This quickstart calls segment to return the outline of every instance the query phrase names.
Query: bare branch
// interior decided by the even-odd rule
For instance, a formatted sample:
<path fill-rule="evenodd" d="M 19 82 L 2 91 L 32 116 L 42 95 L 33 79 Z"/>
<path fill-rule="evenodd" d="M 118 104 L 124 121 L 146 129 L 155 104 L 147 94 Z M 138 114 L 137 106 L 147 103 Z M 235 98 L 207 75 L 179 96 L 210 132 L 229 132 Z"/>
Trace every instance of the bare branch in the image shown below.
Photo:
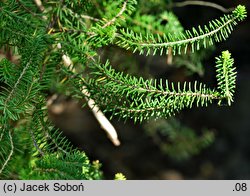
<path fill-rule="evenodd" d="M 96 18 L 86 15 L 82 15 L 84 14 L 80 15 L 81 18 L 86 19 L 92 20 L 97 22 L 101 20 L 97 18 Z"/>
<path fill-rule="evenodd" d="M 182 2 L 173 3 L 172 6 L 173 7 L 182 7 L 190 5 L 196 5 L 210 7 L 217 9 L 225 13 L 227 13 L 231 11 L 231 9 L 227 9 L 222 6 L 212 2 L 202 1 L 184 1 Z"/>
<path fill-rule="evenodd" d="M 34 0 L 35 3 L 41 12 L 43 12 L 45 8 L 44 7 L 42 4 L 41 0 Z"/>
<path fill-rule="evenodd" d="M 105 130 L 109 138 L 115 146 L 119 146 L 120 145 L 120 141 L 119 141 L 117 133 L 115 129 L 108 119 L 107 119 L 103 113 L 95 103 L 94 99 L 88 98 L 86 98 L 90 96 L 90 95 L 87 89 L 83 85 L 83 89 L 82 92 L 85 96 L 85 98 L 87 101 L 88 105 L 91 109 L 91 110 L 99 123 L 101 126 L 101 128 Z"/>
<path fill-rule="evenodd" d="M 81 92 L 85 95 L 85 98 L 92 112 L 99 123 L 102 129 L 107 133 L 108 137 L 115 146 L 119 146 L 120 144 L 120 142 L 118 138 L 118 135 L 114 127 L 95 103 L 95 102 L 93 99 L 89 98 L 90 95 L 88 91 L 84 85 Z M 73 64 L 69 56 L 68 56 L 64 54 L 62 57 L 64 65 L 69 68 L 69 69 L 75 73 L 77 71 L 73 68 Z M 59 43 L 57 47 L 60 49 L 61 48 L 61 44 Z"/>

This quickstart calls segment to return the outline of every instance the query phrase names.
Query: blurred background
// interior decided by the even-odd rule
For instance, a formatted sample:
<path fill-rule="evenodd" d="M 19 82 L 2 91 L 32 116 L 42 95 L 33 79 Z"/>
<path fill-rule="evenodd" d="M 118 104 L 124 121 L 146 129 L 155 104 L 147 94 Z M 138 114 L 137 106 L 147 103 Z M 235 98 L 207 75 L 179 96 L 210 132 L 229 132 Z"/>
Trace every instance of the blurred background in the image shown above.
<path fill-rule="evenodd" d="M 166 57 L 146 57 L 134 55 L 134 65 L 124 65 L 123 70 L 129 69 L 131 73 L 141 71 L 141 75 L 147 77 L 149 72 L 154 78 L 167 78 L 173 81 L 192 81 L 197 80 L 205 83 L 212 87 L 216 86 L 215 75 L 215 57 L 220 55 L 222 50 L 229 50 L 234 58 L 237 69 L 237 86 L 234 102 L 231 107 L 225 106 L 220 107 L 215 104 L 210 105 L 206 108 L 194 108 L 185 110 L 171 119 L 136 124 L 132 121 L 125 121 L 112 118 L 112 123 L 117 130 L 122 144 L 117 148 L 107 139 L 106 135 L 94 118 L 88 108 L 81 109 L 80 104 L 63 97 L 54 104 L 65 104 L 65 111 L 59 115 L 53 114 L 53 107 L 50 112 L 50 117 L 55 123 L 73 143 L 76 146 L 84 150 L 91 160 L 98 160 L 102 163 L 105 179 L 113 179 L 116 172 L 122 172 L 129 179 L 250 179 L 250 59 L 250 22 L 249 18 L 237 26 L 227 41 L 217 44 L 213 50 L 205 52 L 202 62 L 203 68 L 195 73 L 188 73 L 185 68 L 166 64 Z M 179 20 L 185 29 L 205 24 L 210 20 L 220 16 L 224 13 L 212 8 L 197 6 L 173 7 L 173 12 L 178 16 Z M 100 52 L 103 58 L 114 57 L 110 60 L 114 66 L 122 62 L 128 56 L 134 54 L 115 48 L 107 48 Z M 246 5 L 250 13 L 250 2 L 247 0 L 235 1 L 219 0 L 214 2 L 228 8 L 234 7 L 240 4 Z M 119 57 L 119 60 L 115 60 L 114 50 Z M 134 66 L 132 70 L 126 66 Z"/>

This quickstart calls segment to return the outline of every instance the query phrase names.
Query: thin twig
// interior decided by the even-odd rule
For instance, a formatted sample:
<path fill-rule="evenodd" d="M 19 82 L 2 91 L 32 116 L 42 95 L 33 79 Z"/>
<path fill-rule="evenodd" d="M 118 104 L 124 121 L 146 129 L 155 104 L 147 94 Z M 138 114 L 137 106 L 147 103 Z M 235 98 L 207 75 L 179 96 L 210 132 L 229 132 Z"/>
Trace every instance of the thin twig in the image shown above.
<path fill-rule="evenodd" d="M 189 43 L 192 43 L 198 40 L 201 40 L 207 37 L 210 37 L 219 32 L 224 28 L 226 28 L 228 24 L 235 22 L 236 16 L 227 21 L 223 24 L 217 28 L 211 31 L 204 34 L 199 35 L 194 37 L 182 40 L 172 41 L 173 42 L 156 43 L 138 43 L 138 45 L 145 47 L 170 47 L 176 45 L 181 45 Z M 134 42 L 133 43 L 134 45 Z"/>
<path fill-rule="evenodd" d="M 0 142 L 1 142 L 4 134 L 3 129 L 0 136 Z M 2 128 L 1 126 L 0 128 Z"/>
<path fill-rule="evenodd" d="M 125 0 L 121 9 L 118 14 L 102 26 L 101 28 L 103 28 L 103 29 L 113 24 L 117 19 L 118 18 L 126 11 L 126 7 L 127 7 L 128 0 Z M 95 34 L 94 32 L 89 38 L 89 39 L 98 35 L 96 33 Z M 97 19 L 98 21 L 100 20 L 98 19 Z M 91 32 L 90 33 L 91 35 Z"/>
<path fill-rule="evenodd" d="M 51 136 L 48 131 L 45 131 L 45 133 L 46 137 L 50 139 L 56 147 L 58 149 L 64 153 L 64 154 L 68 154 L 68 152 L 58 145 L 55 139 L 51 137 Z"/>
<path fill-rule="evenodd" d="M 171 7 L 182 7 L 190 5 L 195 5 L 202 6 L 211 7 L 219 10 L 225 13 L 227 13 L 231 11 L 233 9 L 227 9 L 222 6 L 212 2 L 202 1 L 185 1 L 181 2 L 173 3 L 172 2 Z"/>
<path fill-rule="evenodd" d="M 25 6 L 24 6 L 22 2 L 19 1 L 21 0 L 17 0 L 17 1 L 21 7 L 31 14 L 35 17 L 39 17 L 40 19 L 40 15 L 31 11 L 30 9 Z"/>
<path fill-rule="evenodd" d="M 40 120 L 41 124 L 43 131 L 44 129 L 45 137 L 47 137 L 47 139 L 52 141 L 52 142 L 56 147 L 58 149 L 64 153 L 67 154 L 69 153 L 66 151 L 57 144 L 56 140 L 52 137 L 51 136 L 49 132 L 50 131 L 47 131 L 44 125 L 44 123 L 45 122 L 41 121 Z M 47 102 L 47 107 L 53 103 L 57 97 L 59 95 L 54 94 Z"/>
<path fill-rule="evenodd" d="M 30 132 L 32 139 L 34 145 L 38 152 L 43 156 L 45 155 L 43 151 L 42 152 L 41 148 L 39 148 L 38 144 L 35 138 L 34 133 L 31 129 L 30 127 L 29 131 L 30 129 L 29 133 Z"/>
<path fill-rule="evenodd" d="M 190 84 L 192 83 L 189 83 L 189 92 L 183 92 L 167 91 L 156 89 L 151 89 L 148 87 L 142 87 L 135 85 L 130 85 L 126 83 L 125 82 L 110 76 L 111 75 L 106 74 L 106 70 L 105 70 L 102 68 L 101 70 L 103 71 L 105 75 L 104 76 L 118 84 L 124 85 L 127 88 L 134 89 L 138 89 L 138 91 L 142 92 L 146 92 L 151 93 L 160 94 L 164 96 L 172 96 L 185 97 L 185 96 L 192 97 L 198 97 L 204 98 L 214 99 L 216 100 L 221 98 L 213 92 L 203 93 L 201 91 L 195 92 L 190 92 L 191 87 Z M 196 88 L 197 83 L 195 81 L 195 87 L 193 88 L 197 89 Z M 201 83 L 200 86 L 202 85 Z"/>
<path fill-rule="evenodd" d="M 14 150 L 13 137 L 12 139 L 11 131 L 9 131 L 9 136 L 11 148 L 11 150 L 7 158 L 2 166 L 2 168 L 0 170 L 0 175 L 2 172 L 3 171 L 10 160 L 13 154 Z"/>
<path fill-rule="evenodd" d="M 96 18 L 86 15 L 82 15 L 84 14 L 80 15 L 81 18 L 86 19 L 92 20 L 97 22 L 101 20 L 97 18 Z"/>
<path fill-rule="evenodd" d="M 29 67 L 31 63 L 31 59 L 26 65 L 22 71 L 18 79 L 17 80 L 17 81 L 9 94 L 4 103 L 3 113 L 5 114 L 7 107 L 8 102 L 12 100 L 11 99 L 13 95 L 17 89 L 17 87 L 21 81 L 24 75 Z"/>
<path fill-rule="evenodd" d="M 105 24 L 101 27 L 103 28 L 107 28 L 105 27 L 112 25 L 116 20 L 118 18 L 124 13 L 125 10 L 126 12 L 126 8 L 128 1 L 129 0 L 125 0 L 125 2 L 124 2 L 122 7 L 118 14 Z"/>

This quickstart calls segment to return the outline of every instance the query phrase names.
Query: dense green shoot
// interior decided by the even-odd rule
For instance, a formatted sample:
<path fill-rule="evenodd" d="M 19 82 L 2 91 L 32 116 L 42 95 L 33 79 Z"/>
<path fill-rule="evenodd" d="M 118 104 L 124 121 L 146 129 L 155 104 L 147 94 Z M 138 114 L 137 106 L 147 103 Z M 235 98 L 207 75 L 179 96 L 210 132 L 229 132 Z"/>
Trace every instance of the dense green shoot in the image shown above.
<path fill-rule="evenodd" d="M 191 108 L 194 106 L 206 106 L 214 100 L 220 103 L 222 99 L 227 99 L 230 106 L 232 99 L 232 94 L 235 87 L 235 75 L 236 77 L 235 67 L 233 67 L 233 60 L 229 51 L 224 51 L 221 56 L 217 58 L 216 67 L 217 68 L 218 90 L 216 90 L 206 87 L 206 85 L 198 82 L 187 82 L 174 84 L 174 83 L 167 80 L 149 80 L 128 75 L 121 72 L 117 72 L 110 66 L 108 62 L 104 65 L 98 64 L 98 63 L 91 65 L 92 73 L 90 81 L 86 84 L 92 97 L 98 105 L 103 107 L 105 111 L 110 112 L 114 115 L 118 115 L 123 118 L 129 118 L 140 121 L 152 118 L 168 117 L 185 108 Z"/>
<path fill-rule="evenodd" d="M 98 161 L 91 163 L 85 153 L 75 148 L 53 123 L 49 115 L 49 108 L 53 103 L 50 97 L 57 97 L 61 94 L 79 101 L 86 100 L 87 105 L 91 99 L 109 118 L 117 116 L 121 119 L 130 119 L 141 122 L 145 120 L 171 117 L 184 109 L 195 107 L 203 107 L 215 102 L 220 105 L 225 102 L 231 106 L 236 86 L 236 73 L 233 59 L 228 51 L 224 51 L 221 56 L 217 57 L 215 65 L 216 69 L 217 87 L 211 88 L 205 84 L 197 81 L 189 82 L 174 82 L 164 79 L 146 79 L 142 77 L 137 77 L 128 72 L 117 70 L 111 61 L 120 56 L 118 51 L 125 54 L 130 68 L 134 66 L 131 62 L 136 62 L 132 52 L 137 52 L 141 55 L 166 55 L 168 62 L 165 66 L 173 65 L 186 67 L 191 73 L 198 73 L 202 76 L 202 52 L 208 54 L 203 49 L 227 39 L 237 24 L 245 19 L 247 14 L 245 6 L 239 5 L 231 13 L 210 21 L 204 26 L 185 30 L 178 18 L 172 10 L 166 11 L 163 7 L 168 5 L 171 1 L 102 0 L 42 1 L 41 5 L 35 1 L 25 0 L 18 0 L 0 1 L 0 170 L 0 179 L 103 179 Z M 202 138 L 190 137 L 194 142 L 199 141 L 199 145 L 203 147 L 202 143 L 209 141 L 213 138 L 209 135 Z M 104 53 L 115 47 L 114 54 L 104 56 Z M 125 179 L 124 175 L 118 174 L 115 179 Z M 136 75 L 144 75 L 139 69 Z M 190 154 L 197 151 L 188 150 Z M 172 149 L 169 155 L 177 149 Z"/>
<path fill-rule="evenodd" d="M 195 52 L 196 50 L 200 50 L 200 48 L 206 48 L 212 45 L 216 42 L 220 42 L 227 39 L 233 30 L 234 26 L 240 21 L 246 18 L 246 11 L 245 7 L 240 5 L 230 14 L 211 21 L 203 27 L 194 28 L 191 30 L 187 30 L 184 32 L 171 33 L 167 33 L 162 35 L 149 33 L 144 36 L 140 33 L 135 33 L 131 30 L 127 28 L 120 31 L 121 35 L 118 35 L 118 39 L 115 43 L 122 47 L 133 51 L 134 52 L 138 51 L 141 55 L 145 53 L 147 55 L 152 54 L 154 55 L 158 52 L 160 55 L 167 54 L 171 51 L 174 54 L 185 54 L 191 50 L 191 52 Z"/>

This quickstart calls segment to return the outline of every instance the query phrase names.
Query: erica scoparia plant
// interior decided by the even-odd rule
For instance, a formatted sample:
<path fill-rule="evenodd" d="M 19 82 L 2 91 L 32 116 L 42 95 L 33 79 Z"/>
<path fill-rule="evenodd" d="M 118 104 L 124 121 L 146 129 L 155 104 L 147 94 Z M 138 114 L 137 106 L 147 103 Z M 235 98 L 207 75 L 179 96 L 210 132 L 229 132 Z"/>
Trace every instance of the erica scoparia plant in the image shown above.
<path fill-rule="evenodd" d="M 217 19 L 209 21 L 207 25 L 197 27 L 185 31 L 173 12 L 159 9 L 159 14 L 152 15 L 150 10 L 158 8 L 154 1 L 121 0 L 116 1 L 104 0 L 43 1 L 37 0 L 9 0 L 0 2 L 0 43 L 1 47 L 0 76 L 1 85 L 0 98 L 0 173 L 2 178 L 35 179 L 102 179 L 99 162 L 90 163 L 86 155 L 72 146 L 54 127 L 48 117 L 47 108 L 52 102 L 48 96 L 48 92 L 69 96 L 75 99 L 85 99 L 101 125 L 107 132 L 114 143 L 118 146 L 119 142 L 114 129 L 102 112 L 125 119 L 130 118 L 137 121 L 160 118 L 167 118 L 174 115 L 182 109 L 197 106 L 206 106 L 214 101 L 220 105 L 224 99 L 229 106 L 232 102 L 235 88 L 236 72 L 230 52 L 224 51 L 216 60 L 215 65 L 216 69 L 217 87 L 209 88 L 204 84 L 196 81 L 192 82 L 174 83 L 164 79 L 147 79 L 130 75 L 122 71 L 118 71 L 107 61 L 103 63 L 99 56 L 105 48 L 117 46 L 135 53 L 150 55 L 166 55 L 170 63 L 177 65 L 181 63 L 193 72 L 197 72 L 194 64 L 200 55 L 197 51 L 207 48 L 228 38 L 236 25 L 247 17 L 245 6 L 239 5 L 231 12 Z M 167 6 L 172 1 L 161 1 L 162 7 Z"/>

